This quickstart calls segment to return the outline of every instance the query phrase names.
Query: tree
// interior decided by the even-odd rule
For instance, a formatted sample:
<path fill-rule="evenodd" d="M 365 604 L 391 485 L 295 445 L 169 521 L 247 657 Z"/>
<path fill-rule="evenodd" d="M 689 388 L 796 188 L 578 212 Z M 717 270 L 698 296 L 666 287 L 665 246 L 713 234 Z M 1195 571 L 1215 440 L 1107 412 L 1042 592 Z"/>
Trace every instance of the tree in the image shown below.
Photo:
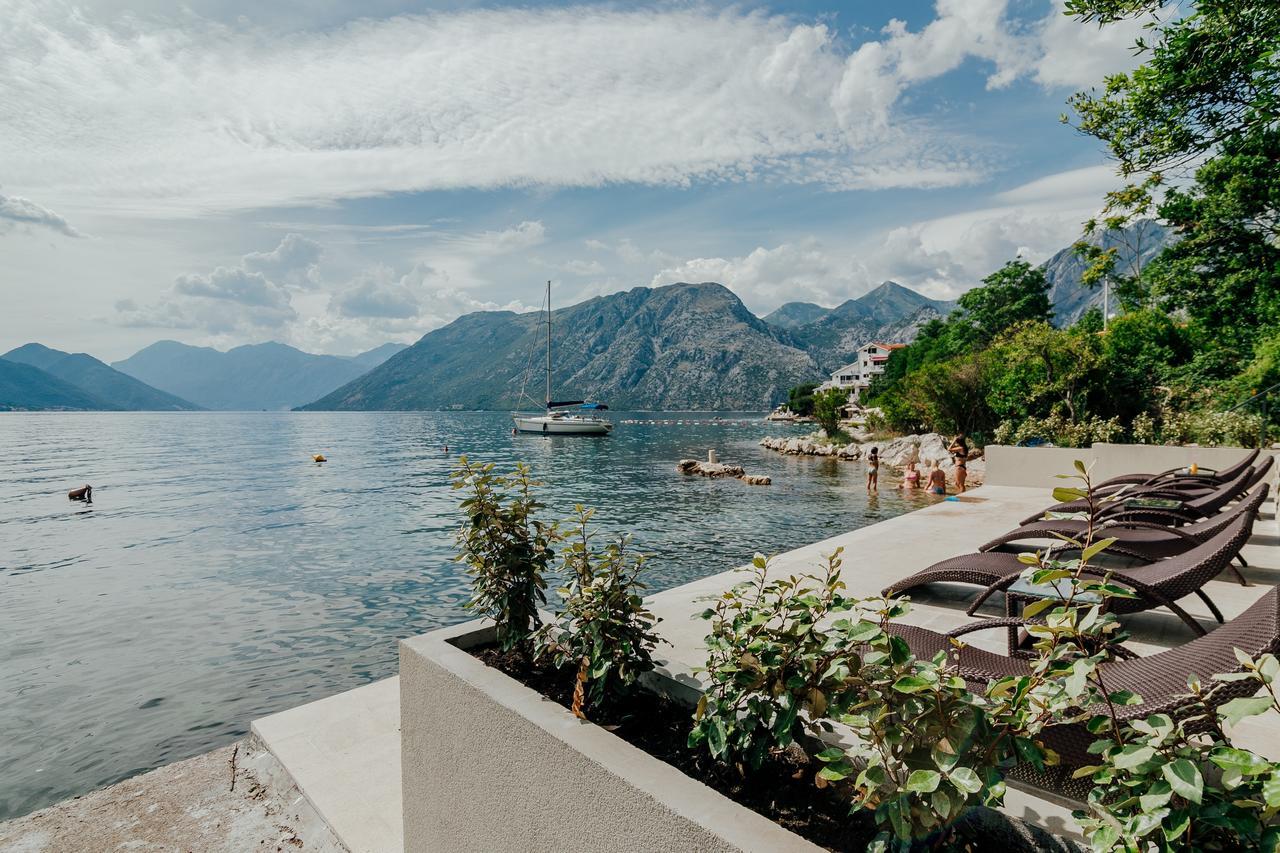
<path fill-rule="evenodd" d="M 814 402 L 814 391 L 819 387 L 819 383 L 804 383 L 789 390 L 787 405 L 792 412 L 802 416 L 808 416 L 813 414 Z"/>
<path fill-rule="evenodd" d="M 1099 379 L 1100 347 L 1097 335 L 1070 330 L 1059 330 L 1044 322 L 1027 322 L 1011 330 L 988 351 L 990 364 L 988 402 L 997 420 L 1016 420 L 1060 414 L 1074 423 L 1082 419 L 1089 393 Z"/>
<path fill-rule="evenodd" d="M 1157 386 L 1167 382 L 1173 369 L 1188 362 L 1193 354 L 1186 332 L 1161 311 L 1143 310 L 1128 313 L 1114 319 L 1106 333 L 1101 336 L 1101 373 L 1104 386 L 1091 398 L 1093 413 L 1105 418 L 1118 415 L 1125 424 L 1142 412 L 1150 412 L 1158 406 Z"/>
<path fill-rule="evenodd" d="M 967 292 L 960 297 L 958 310 L 949 321 L 953 328 L 952 334 L 972 346 L 981 346 L 995 339 L 1001 332 L 1021 322 L 1034 321 L 1048 322 L 1052 316 L 1052 307 L 1048 297 L 1048 284 L 1043 271 L 1022 260 L 1013 260 L 983 280 L 983 285 Z"/>
<path fill-rule="evenodd" d="M 813 416 L 820 427 L 824 430 L 828 437 L 833 437 L 837 434 L 842 414 L 842 409 L 848 401 L 848 392 L 837 388 L 833 388 L 816 393 L 813 398 Z"/>

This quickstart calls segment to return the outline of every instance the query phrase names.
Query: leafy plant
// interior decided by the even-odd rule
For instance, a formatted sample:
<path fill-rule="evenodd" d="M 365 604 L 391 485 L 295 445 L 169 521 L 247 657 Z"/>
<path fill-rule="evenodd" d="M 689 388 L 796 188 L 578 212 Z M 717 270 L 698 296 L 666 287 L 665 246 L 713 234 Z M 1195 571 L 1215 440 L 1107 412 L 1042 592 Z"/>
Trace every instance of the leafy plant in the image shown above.
<path fill-rule="evenodd" d="M 996 803 L 1004 791 L 1000 769 L 1013 743 L 988 726 L 982 697 L 971 692 L 942 653 L 930 660 L 915 659 L 906 643 L 887 629 L 890 621 L 908 613 L 908 603 L 881 599 L 850 599 L 843 594 L 840 550 L 829 556 L 820 577 L 768 577 L 769 562 L 758 554 L 753 564 L 754 577 L 727 592 L 702 614 L 712 625 L 708 638 L 707 689 L 698 707 L 688 745 L 707 747 L 713 756 L 755 769 L 769 752 L 788 748 L 799 741 L 814 749 L 823 765 L 814 778 L 819 787 L 836 785 L 850 796 L 854 809 L 871 809 L 881 830 L 876 847 L 900 846 L 948 826 L 973 803 Z M 817 749 L 823 734 L 833 731 L 836 720 L 852 729 L 855 743 L 846 749 L 834 745 Z"/>
<path fill-rule="evenodd" d="M 846 695 L 855 698 L 835 711 L 834 718 L 851 729 L 854 736 L 850 747 L 828 747 L 816 757 L 825 764 L 816 777 L 818 785 L 848 784 L 854 807 L 873 810 L 880 831 L 871 849 L 907 848 L 927 834 L 940 833 L 975 804 L 998 805 L 1005 790 L 1002 766 L 1009 762 L 1014 742 L 991 725 L 983 695 L 971 691 L 943 651 L 930 660 L 915 658 L 906 642 L 889 631 L 889 622 L 910 612 L 906 601 L 870 600 L 860 603 L 861 618 L 842 626 L 849 639 L 858 641 L 860 660 L 845 679 Z"/>
<path fill-rule="evenodd" d="M 643 598 L 644 584 L 638 579 L 645 569 L 645 556 L 630 550 L 629 538 L 624 536 L 607 543 L 602 549 L 596 547 L 590 521 L 595 511 L 576 505 L 572 535 L 566 535 L 561 555 L 567 576 L 566 585 L 558 590 L 565 606 L 553 623 L 544 626 L 537 638 L 539 656 L 548 655 L 558 667 L 573 664 L 577 669 L 572 712 L 585 719 L 587 710 L 615 706 L 633 692 L 641 675 L 654 667 L 651 654 L 659 639 L 653 630 L 658 620 L 646 609 Z"/>
<path fill-rule="evenodd" d="M 467 518 L 457 533 L 457 561 L 465 564 L 472 579 L 472 595 L 465 607 L 495 622 L 498 644 L 503 651 L 516 650 L 524 654 L 531 654 L 531 635 L 541 624 L 538 607 L 545 602 L 545 575 L 552 560 L 558 535 L 555 525 L 539 521 L 535 515 L 544 506 L 536 498 L 533 491 L 542 484 L 533 480 L 530 467 L 518 462 L 510 474 L 495 473 L 494 463 L 472 463 L 464 454 L 451 477 L 453 489 L 467 492 L 460 506 Z"/>
<path fill-rule="evenodd" d="M 1218 677 L 1223 681 L 1250 679 L 1264 687 L 1267 695 L 1233 699 L 1212 712 L 1208 700 L 1223 684 L 1206 687 L 1194 676 L 1188 682 L 1190 714 L 1177 718 L 1157 713 L 1121 726 L 1116 737 L 1099 739 L 1092 748 L 1100 763 L 1079 769 L 1078 775 L 1088 776 L 1095 785 L 1088 798 L 1088 811 L 1076 814 L 1086 838 L 1096 850 L 1210 850 L 1243 849 L 1274 850 L 1280 848 L 1280 829 L 1275 819 L 1280 810 L 1280 765 L 1232 744 L 1223 724 L 1232 725 L 1247 717 L 1280 710 L 1274 687 L 1280 664 L 1272 654 L 1255 660 L 1237 651 L 1243 671 Z M 1107 721 L 1095 717 L 1090 728 L 1101 728 Z"/>
<path fill-rule="evenodd" d="M 702 615 L 712 626 L 706 641 L 708 660 L 704 670 L 708 686 L 695 712 L 695 725 L 687 741 L 691 748 L 705 745 L 713 757 L 758 768 L 769 751 L 788 747 L 805 731 L 831 731 L 827 706 L 846 704 L 853 700 L 845 679 L 859 663 L 856 634 L 847 627 L 823 627 L 824 620 L 852 607 L 842 593 L 840 550 L 829 557 L 822 578 L 806 579 L 796 576 L 770 579 L 768 559 L 758 553 L 752 562 L 754 577 L 725 592 Z"/>
<path fill-rule="evenodd" d="M 842 410 L 848 400 L 848 391 L 836 388 L 814 393 L 812 412 L 815 420 L 829 438 L 835 438 L 839 431 L 839 425 L 842 415 Z"/>

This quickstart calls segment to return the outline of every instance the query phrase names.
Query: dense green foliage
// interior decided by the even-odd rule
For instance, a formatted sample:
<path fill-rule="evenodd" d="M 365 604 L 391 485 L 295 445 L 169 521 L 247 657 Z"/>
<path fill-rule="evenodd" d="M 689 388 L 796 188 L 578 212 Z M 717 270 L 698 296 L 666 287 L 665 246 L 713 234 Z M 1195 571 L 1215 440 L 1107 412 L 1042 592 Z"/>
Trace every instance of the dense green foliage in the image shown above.
<path fill-rule="evenodd" d="M 620 702 L 633 692 L 641 675 L 654 667 L 651 653 L 659 638 L 652 632 L 657 620 L 643 602 L 645 586 L 639 579 L 645 568 L 645 556 L 631 550 L 629 538 L 623 535 L 598 548 L 590 522 L 595 511 L 577 505 L 572 520 L 572 533 L 564 533 L 561 554 L 566 582 L 558 591 L 564 606 L 553 622 L 543 627 L 537 640 L 539 653 L 548 655 L 557 666 L 575 665 L 577 672 L 573 709 L 578 716 Z"/>
<path fill-rule="evenodd" d="M 836 388 L 831 388 L 814 395 L 813 416 L 816 422 L 824 431 L 828 437 L 835 438 L 839 431 L 839 425 L 843 412 L 843 407 L 847 404 L 849 395 L 847 391 Z"/>
<path fill-rule="evenodd" d="M 812 416 L 814 407 L 814 393 L 820 383 L 804 383 L 789 390 L 786 405 L 791 412 L 801 416 Z"/>
<path fill-rule="evenodd" d="M 472 579 L 472 596 L 465 607 L 494 621 L 499 648 L 532 654 L 532 636 L 541 624 L 538 607 L 545 603 L 546 574 L 554 555 L 554 545 L 559 535 L 554 525 L 539 520 L 536 515 L 543 506 L 533 494 L 539 483 L 533 480 L 530 468 L 519 462 L 510 474 L 496 473 L 494 463 L 473 463 L 463 455 L 452 475 L 452 488 L 468 493 L 460 505 L 467 519 L 457 532 L 457 561 L 463 563 Z"/>
<path fill-rule="evenodd" d="M 1079 130 L 1106 143 L 1128 185 L 1106 195 L 1103 216 L 1085 226 L 1093 236 L 1123 233 L 1138 241 L 1152 216 L 1171 228 L 1177 238 L 1150 261 L 1119 270 L 1117 246 L 1083 240 L 1076 248 L 1088 264 L 1086 283 L 1110 283 L 1123 311 L 1104 325 L 1100 314 L 1088 314 L 1073 328 L 1055 329 L 1047 325 L 1031 269 L 1015 261 L 961 298 L 958 315 L 924 326 L 916 343 L 893 354 L 885 372 L 868 396 L 897 430 L 969 431 L 983 438 L 1042 439 L 1073 445 L 1100 436 L 1150 442 L 1258 442 L 1273 429 L 1275 404 L 1264 406 L 1280 377 L 1280 7 L 1265 0 L 1199 0 L 1182 17 L 1165 12 L 1137 45 L 1144 64 L 1132 72 L 1108 77 L 1102 89 L 1079 93 L 1071 99 Z M 1067 12 L 1087 24 L 1104 26 L 1164 8 L 1161 0 L 1068 0 Z M 1129 258 L 1145 257 L 1131 245 Z"/>

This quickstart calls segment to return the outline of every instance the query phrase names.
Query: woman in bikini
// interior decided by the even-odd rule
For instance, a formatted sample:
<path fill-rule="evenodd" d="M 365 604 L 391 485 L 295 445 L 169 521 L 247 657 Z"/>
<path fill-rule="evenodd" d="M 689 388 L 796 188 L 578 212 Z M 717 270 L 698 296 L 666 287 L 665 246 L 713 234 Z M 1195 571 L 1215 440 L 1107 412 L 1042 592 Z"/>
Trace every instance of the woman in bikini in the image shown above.
<path fill-rule="evenodd" d="M 873 447 L 870 451 L 867 460 L 868 464 L 867 479 L 867 492 L 878 491 L 878 471 L 879 465 L 878 448 Z"/>
<path fill-rule="evenodd" d="M 904 490 L 911 490 L 920 486 L 920 473 L 917 469 L 917 460 L 911 460 L 906 463 L 901 486 Z"/>
<path fill-rule="evenodd" d="M 969 450 L 965 434 L 961 432 L 953 439 L 947 451 L 952 455 L 955 467 L 955 476 L 958 494 L 965 491 L 967 475 L 967 460 Z"/>

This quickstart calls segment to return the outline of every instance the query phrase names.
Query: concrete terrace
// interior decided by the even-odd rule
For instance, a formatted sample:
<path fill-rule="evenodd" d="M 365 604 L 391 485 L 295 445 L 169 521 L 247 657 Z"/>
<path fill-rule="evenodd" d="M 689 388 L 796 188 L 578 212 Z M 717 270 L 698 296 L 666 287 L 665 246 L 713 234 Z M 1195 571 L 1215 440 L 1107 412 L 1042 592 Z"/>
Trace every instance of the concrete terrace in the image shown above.
<path fill-rule="evenodd" d="M 836 547 L 844 548 L 844 578 L 852 594 L 872 595 L 899 579 L 941 559 L 968 552 L 1051 503 L 1054 474 L 1071 471 L 1076 457 L 1094 464 L 1095 479 L 1133 471 L 1158 471 L 1195 461 L 1202 466 L 1226 465 L 1239 458 L 1240 450 L 1180 448 L 1137 448 L 1101 445 L 1092 450 L 992 448 L 988 458 L 987 484 L 960 497 L 778 555 L 772 565 L 774 574 L 811 573 Z M 257 721 L 253 728 L 340 839 L 358 853 L 402 850 L 398 693 L 396 679 L 390 679 Z M 699 617 L 706 596 L 714 596 L 746 576 L 735 569 L 653 595 L 649 603 L 662 620 L 659 630 L 668 643 L 658 650 L 664 669 L 677 676 L 693 678 L 692 670 L 703 662 L 702 641 L 707 626 Z M 1230 620 L 1280 580 L 1280 546 L 1274 500 L 1268 500 L 1244 554 L 1251 566 L 1243 571 L 1251 585 L 1243 588 L 1228 575 L 1210 583 L 1206 591 Z M 908 623 L 945 631 L 974 620 L 963 612 L 974 593 L 974 587 L 941 586 L 915 592 Z M 1170 613 L 1156 611 L 1125 618 L 1134 638 L 1129 645 L 1142 654 L 1190 640 L 1191 632 Z M 1070 806 L 1030 791 L 1010 789 L 1005 809 L 1057 833 L 1071 833 Z M 1239 744 L 1280 760 L 1280 723 L 1254 717 L 1235 731 Z M 996 652 L 1005 652 L 1006 635 L 1000 629 L 968 635 L 968 641 Z M 1198 597 L 1179 602 L 1210 631 L 1216 623 Z M 1001 603 L 988 604 L 988 615 L 1004 615 Z"/>

